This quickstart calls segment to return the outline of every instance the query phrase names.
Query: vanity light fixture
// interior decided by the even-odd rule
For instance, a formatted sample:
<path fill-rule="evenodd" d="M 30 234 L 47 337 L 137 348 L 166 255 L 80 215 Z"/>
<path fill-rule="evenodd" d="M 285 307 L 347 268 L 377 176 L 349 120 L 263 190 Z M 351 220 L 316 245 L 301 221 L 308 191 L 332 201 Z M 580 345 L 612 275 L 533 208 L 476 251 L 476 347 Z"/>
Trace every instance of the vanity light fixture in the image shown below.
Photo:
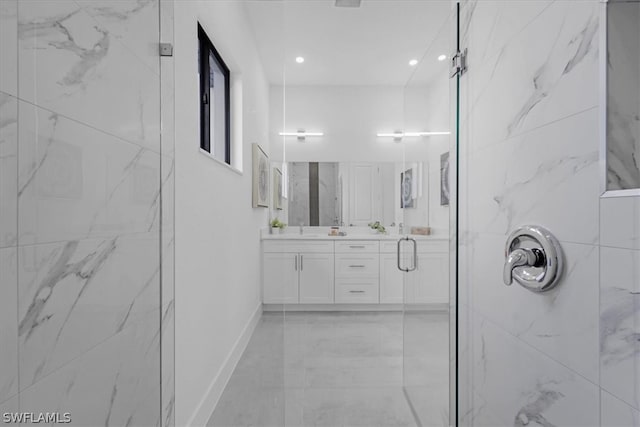
<path fill-rule="evenodd" d="M 305 59 L 304 57 L 300 56 L 299 56 L 295 58 L 296 63 L 300 64 L 304 63 Z"/>
<path fill-rule="evenodd" d="M 280 132 L 279 135 L 282 136 L 293 136 L 297 137 L 298 141 L 303 142 L 305 141 L 306 137 L 319 137 L 324 135 L 324 133 L 320 132 L 307 132 L 303 130 L 299 130 L 296 132 Z"/>
<path fill-rule="evenodd" d="M 451 133 L 447 131 L 443 131 L 441 132 L 404 132 L 382 133 L 377 133 L 377 137 L 392 137 L 396 138 L 409 137 L 430 136 L 437 135 L 448 135 Z"/>
<path fill-rule="evenodd" d="M 418 60 L 416 59 L 412 59 L 409 61 L 409 65 L 412 66 L 416 66 L 418 64 Z"/>
<path fill-rule="evenodd" d="M 443 61 L 448 57 L 444 54 L 440 54 L 442 55 L 439 55 L 437 59 L 439 60 L 437 61 Z"/>
<path fill-rule="evenodd" d="M 450 132 L 446 131 L 440 131 L 430 132 L 424 131 L 426 132 L 404 132 L 382 133 L 377 133 L 377 137 L 392 137 L 396 141 L 400 141 L 404 137 L 419 137 L 423 136 L 446 135 L 450 135 Z"/>

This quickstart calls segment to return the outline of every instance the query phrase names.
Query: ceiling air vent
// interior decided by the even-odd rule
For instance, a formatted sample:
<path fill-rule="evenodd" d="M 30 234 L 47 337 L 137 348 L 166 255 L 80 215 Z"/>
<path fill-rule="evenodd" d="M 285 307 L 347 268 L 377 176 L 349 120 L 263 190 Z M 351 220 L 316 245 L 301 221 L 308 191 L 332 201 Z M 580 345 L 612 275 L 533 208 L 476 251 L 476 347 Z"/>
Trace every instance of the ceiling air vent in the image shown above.
<path fill-rule="evenodd" d="M 361 0 L 335 0 L 335 6 L 338 7 L 360 7 Z"/>

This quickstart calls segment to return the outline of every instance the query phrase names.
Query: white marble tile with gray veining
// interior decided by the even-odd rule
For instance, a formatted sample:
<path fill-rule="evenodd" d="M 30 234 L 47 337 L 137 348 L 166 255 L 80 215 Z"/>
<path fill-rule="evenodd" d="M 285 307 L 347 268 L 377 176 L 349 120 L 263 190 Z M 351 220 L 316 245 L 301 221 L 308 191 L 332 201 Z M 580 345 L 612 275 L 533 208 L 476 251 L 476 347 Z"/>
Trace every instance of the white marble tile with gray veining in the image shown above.
<path fill-rule="evenodd" d="M 17 187 L 18 149 L 18 99 L 0 91 L 0 248 L 17 245 Z"/>
<path fill-rule="evenodd" d="M 640 251 L 615 248 L 601 247 L 601 264 L 600 329 L 601 386 L 606 390 L 637 409 L 640 409 L 640 393 L 638 386 L 640 355 Z"/>
<path fill-rule="evenodd" d="M 600 199 L 600 243 L 604 246 L 640 250 L 640 197 L 612 197 Z"/>
<path fill-rule="evenodd" d="M 601 425 L 604 427 L 636 427 L 640 426 L 640 411 L 628 405 L 605 391 L 602 391 L 601 396 Z"/>
<path fill-rule="evenodd" d="M 162 339 L 161 344 L 161 350 L 162 370 L 161 374 L 162 390 L 162 427 L 170 427 L 175 426 L 175 324 L 175 303 L 172 299 L 163 310 L 163 314 L 161 326 Z"/>
<path fill-rule="evenodd" d="M 71 414 L 72 422 L 68 425 L 82 427 L 91 425 L 118 426 L 160 426 L 160 394 L 158 376 L 160 369 L 158 321 L 159 315 L 157 311 L 152 311 L 140 321 L 79 357 L 67 365 L 44 378 L 21 393 L 21 409 L 26 412 L 67 412 Z"/>
<path fill-rule="evenodd" d="M 0 2 L 0 58 L 3 58 L 0 62 L 0 91 L 15 96 L 18 94 L 18 77 L 17 54 L 18 42 L 17 44 L 18 0 L 4 0 Z"/>
<path fill-rule="evenodd" d="M 469 131 L 473 138 L 470 142 L 473 151 L 511 137 L 598 105 L 598 92 L 596 82 L 598 77 L 598 3 L 591 1 L 570 2 L 555 2 L 545 9 L 501 50 L 481 65 L 476 65 L 473 74 L 469 73 L 465 78 L 470 79 L 468 98 Z M 473 38 L 486 39 L 487 34 L 474 34 Z"/>
<path fill-rule="evenodd" d="M 160 101 L 159 76 L 155 74 L 125 46 L 114 38 L 108 26 L 101 25 L 75 2 L 48 2 L 25 0 L 19 2 L 18 21 L 20 84 L 20 98 L 64 116 L 69 117 L 154 151 L 159 152 L 160 116 Z M 143 40 L 139 42 L 157 45 L 157 32 L 154 40 Z"/>
<path fill-rule="evenodd" d="M 152 151 L 130 143 L 27 103 L 20 102 L 19 171 L 18 201 L 20 212 L 19 236 L 21 244 L 28 244 L 113 236 L 125 233 L 140 233 L 158 230 L 160 207 L 160 156 Z"/>
<path fill-rule="evenodd" d="M 105 240 L 72 241 L 42 245 L 33 245 L 20 248 L 19 270 L 19 339 L 21 388 L 26 387 L 36 382 L 106 339 L 138 322 L 140 318 L 157 309 L 160 295 L 158 247 L 159 239 L 156 232 L 145 235 L 123 236 Z"/>
<path fill-rule="evenodd" d="M 17 313 L 18 300 L 17 295 L 17 248 L 1 248 L 0 253 L 0 342 L 0 358 L 1 362 L 0 367 L 0 403 L 17 394 L 19 386 L 18 381 L 18 336 Z"/>
<path fill-rule="evenodd" d="M 159 11 L 159 0 L 76 0 L 78 4 L 101 25 L 105 27 L 115 42 L 119 42 L 127 48 L 147 66 L 152 73 L 159 75 L 158 39 L 160 30 Z M 166 13 L 167 9 L 162 12 Z"/>
<path fill-rule="evenodd" d="M 599 179 L 597 133 L 597 119 L 598 109 L 590 110 L 491 146 L 474 154 L 468 164 L 470 177 L 483 177 L 468 181 L 468 205 L 474 209 L 469 216 L 469 227 L 472 232 L 491 233 L 506 235 L 518 226 L 532 222 L 543 225 L 552 231 L 559 240 L 589 244 L 598 243 L 598 213 Z"/>
<path fill-rule="evenodd" d="M 473 65 L 476 70 L 493 56 L 498 54 L 528 25 L 541 13 L 552 4 L 553 0 L 538 0 L 534 1 L 502 2 L 498 1 L 479 1 L 469 2 L 469 6 L 462 9 L 462 21 L 468 26 L 471 19 L 473 20 L 471 31 L 474 37 L 469 38 L 465 36 L 470 30 L 463 31 L 461 46 L 468 49 L 468 63 Z"/>
<path fill-rule="evenodd" d="M 524 426 L 528 425 L 561 426 L 591 426 L 599 424 L 599 388 L 571 370 L 547 357 L 477 314 L 474 323 L 478 326 L 474 335 L 474 389 L 484 403 L 482 412 L 486 414 L 479 419 L 474 419 L 472 424 L 489 426 L 502 425 Z"/>

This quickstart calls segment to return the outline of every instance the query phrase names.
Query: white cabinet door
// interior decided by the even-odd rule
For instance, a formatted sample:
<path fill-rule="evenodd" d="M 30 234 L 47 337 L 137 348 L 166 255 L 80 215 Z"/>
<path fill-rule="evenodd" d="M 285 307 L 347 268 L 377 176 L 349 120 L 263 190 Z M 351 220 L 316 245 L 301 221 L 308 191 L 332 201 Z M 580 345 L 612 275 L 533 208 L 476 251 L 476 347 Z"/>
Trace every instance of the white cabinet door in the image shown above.
<path fill-rule="evenodd" d="M 263 290 L 264 290 L 263 303 L 270 304 L 298 303 L 298 275 L 299 265 L 298 254 L 292 253 L 265 253 L 263 259 Z"/>
<path fill-rule="evenodd" d="M 397 268 L 397 254 L 393 253 L 382 253 L 380 256 L 380 303 L 392 303 L 399 304 L 403 303 L 403 272 Z"/>
<path fill-rule="evenodd" d="M 418 254 L 417 265 L 417 269 L 409 274 L 407 294 L 407 302 L 421 304 L 444 303 L 448 303 L 449 299 L 449 285 L 448 281 L 449 271 L 449 258 L 447 253 L 424 253 Z"/>
<path fill-rule="evenodd" d="M 299 303 L 322 304 L 334 302 L 334 257 L 333 253 L 319 254 L 321 253 L 300 253 L 300 260 Z"/>

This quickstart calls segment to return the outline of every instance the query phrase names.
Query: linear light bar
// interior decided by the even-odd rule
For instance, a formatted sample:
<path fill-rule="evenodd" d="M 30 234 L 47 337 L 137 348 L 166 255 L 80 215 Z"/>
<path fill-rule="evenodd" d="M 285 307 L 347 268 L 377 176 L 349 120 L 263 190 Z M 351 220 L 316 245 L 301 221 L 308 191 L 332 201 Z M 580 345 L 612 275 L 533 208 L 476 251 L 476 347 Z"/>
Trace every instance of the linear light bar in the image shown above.
<path fill-rule="evenodd" d="M 283 136 L 307 137 L 322 136 L 325 134 L 321 132 L 280 132 L 279 135 Z"/>
<path fill-rule="evenodd" d="M 377 137 L 391 137 L 395 138 L 410 137 L 431 136 L 436 135 L 448 135 L 451 133 L 447 131 L 443 131 L 441 132 L 405 132 L 383 133 L 377 133 Z"/>

